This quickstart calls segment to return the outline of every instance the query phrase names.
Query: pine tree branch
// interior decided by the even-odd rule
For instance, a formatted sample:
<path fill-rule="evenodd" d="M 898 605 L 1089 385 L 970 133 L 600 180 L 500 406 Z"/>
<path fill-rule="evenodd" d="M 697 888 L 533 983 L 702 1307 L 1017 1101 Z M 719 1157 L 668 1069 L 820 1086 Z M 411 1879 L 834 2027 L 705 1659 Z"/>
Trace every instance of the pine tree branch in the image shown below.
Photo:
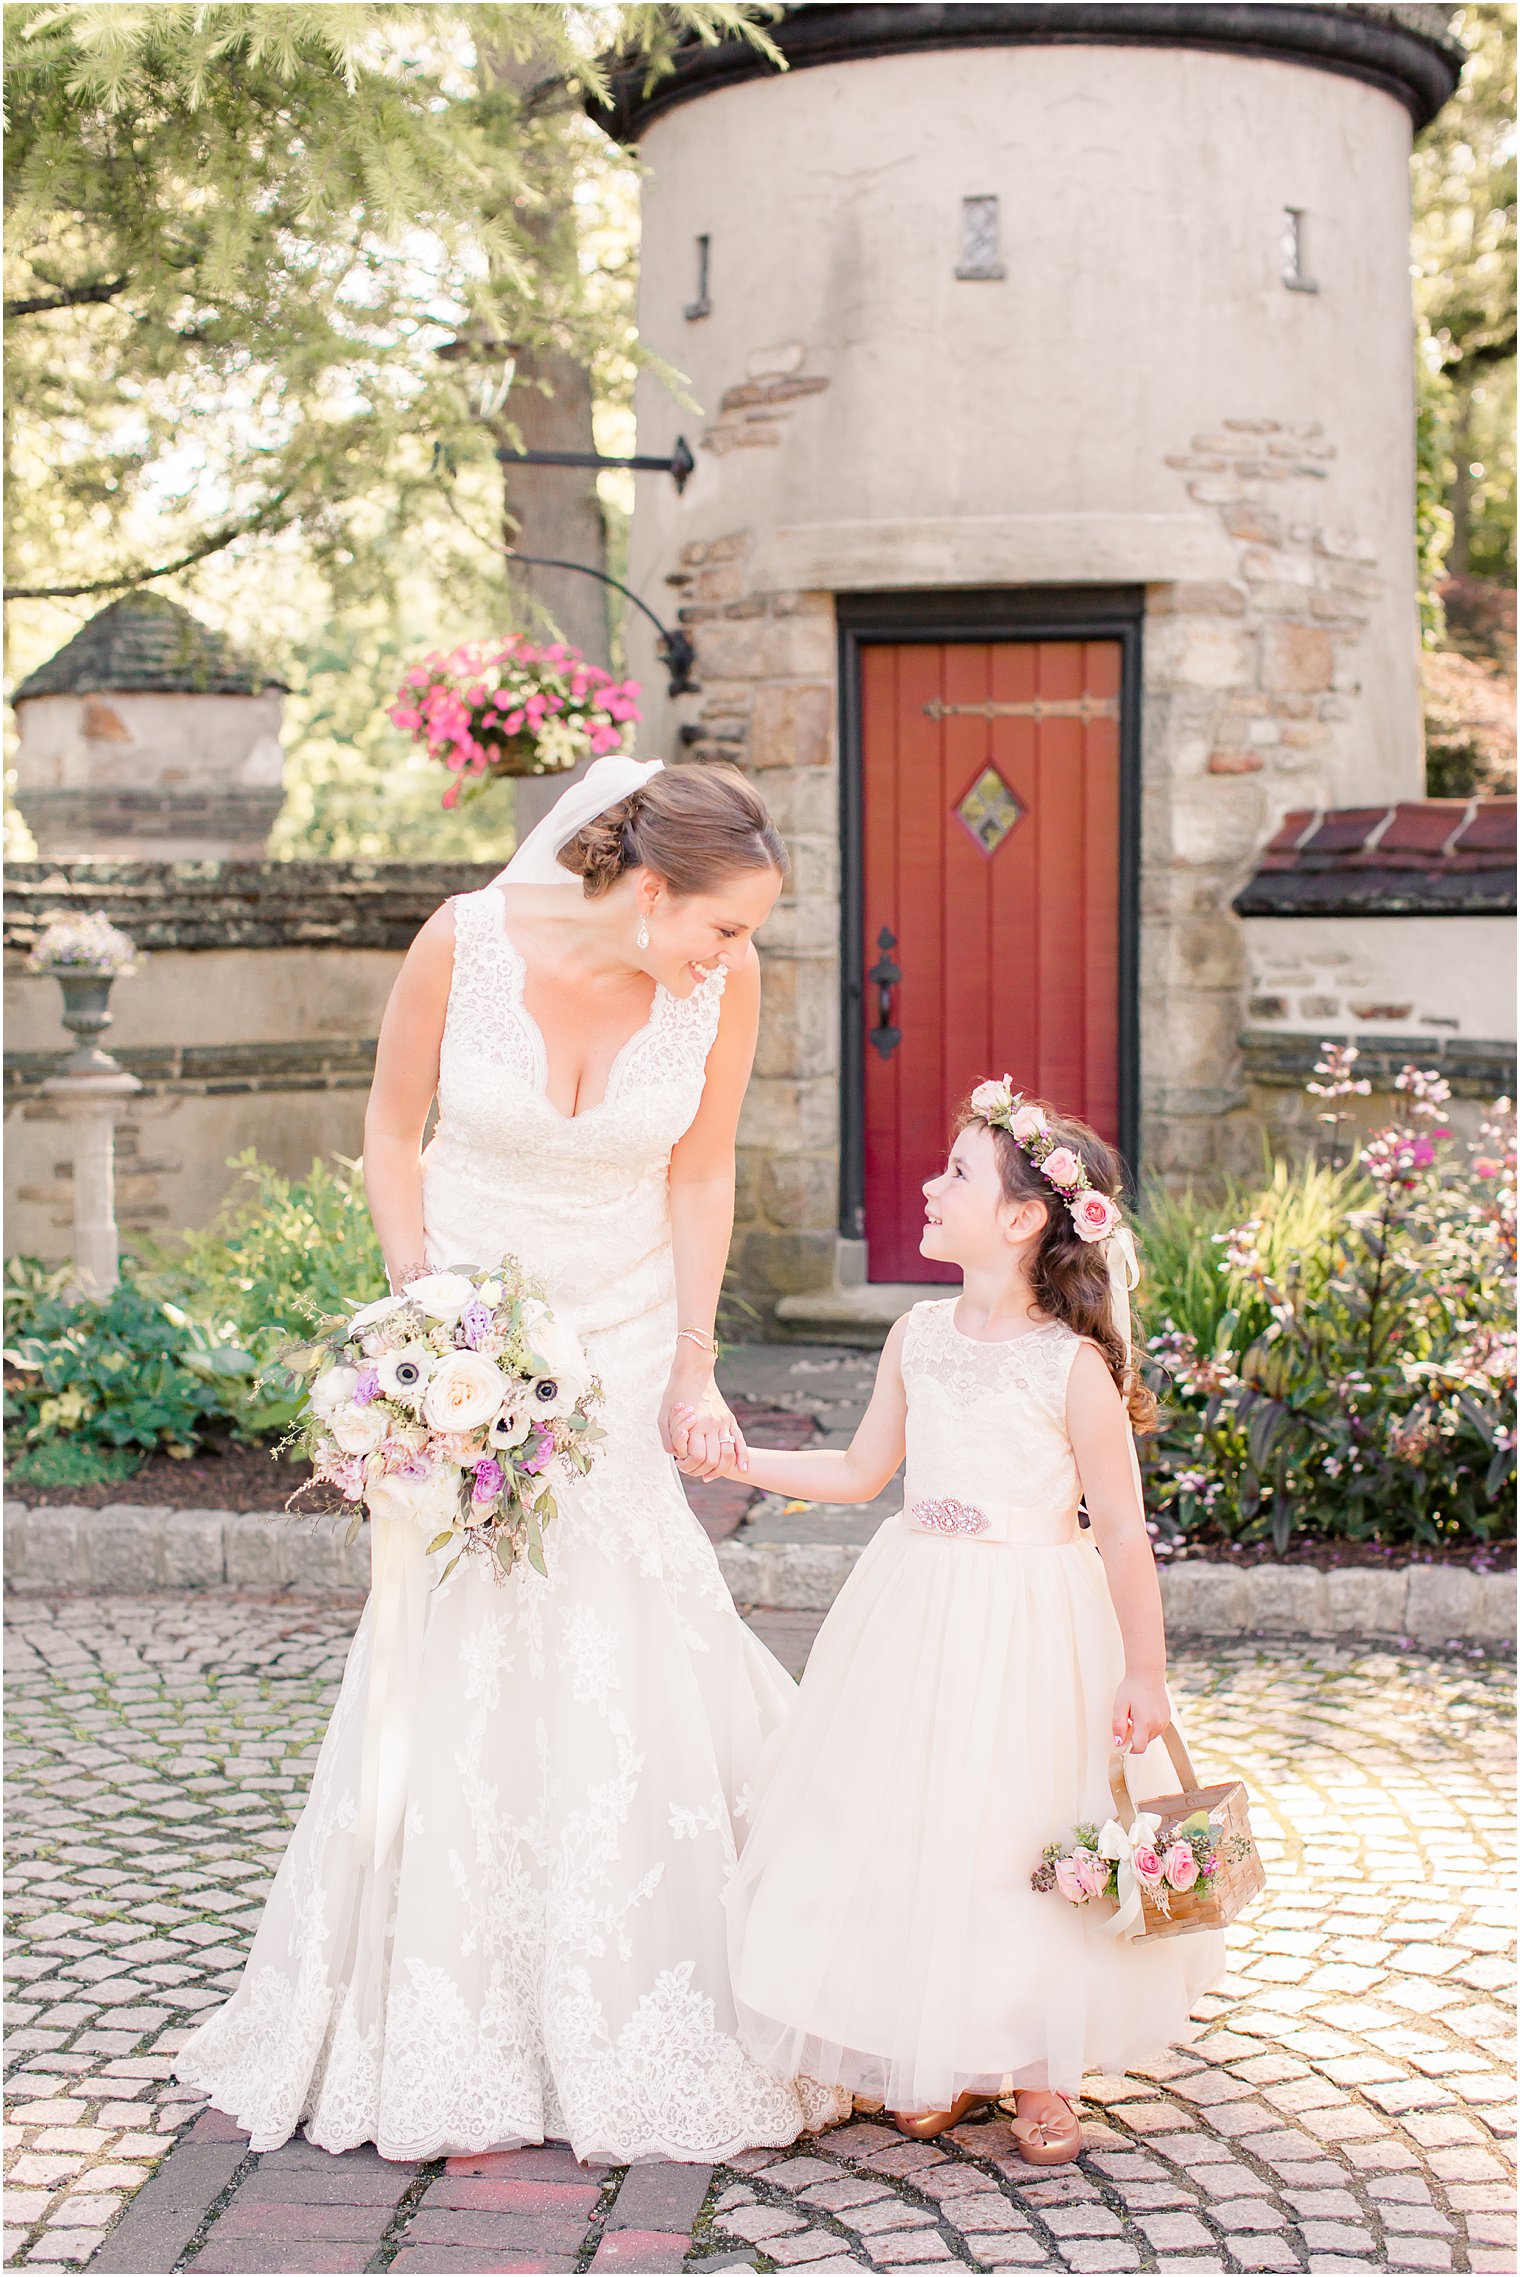
<path fill-rule="evenodd" d="M 290 495 L 289 489 L 282 491 L 250 517 L 211 536 L 174 561 L 152 569 L 137 570 L 105 580 L 61 586 L 36 587 L 6 586 L 2 594 L 5 601 L 38 598 L 74 598 L 135 588 L 178 573 L 234 543 L 239 538 L 279 526 L 291 517 L 278 513 Z"/>
<path fill-rule="evenodd" d="M 122 277 L 64 289 L 56 294 L 6 300 L 2 306 L 6 319 L 52 312 L 84 305 L 109 302 L 124 290 L 128 280 Z"/>

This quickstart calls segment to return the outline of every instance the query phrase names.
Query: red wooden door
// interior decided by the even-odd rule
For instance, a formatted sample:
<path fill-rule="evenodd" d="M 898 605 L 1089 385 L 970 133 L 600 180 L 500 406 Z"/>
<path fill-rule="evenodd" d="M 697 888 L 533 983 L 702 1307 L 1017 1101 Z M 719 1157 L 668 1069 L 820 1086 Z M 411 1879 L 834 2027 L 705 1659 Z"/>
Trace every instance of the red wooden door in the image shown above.
<path fill-rule="evenodd" d="M 863 794 L 865 1232 L 871 1281 L 952 1280 L 956 1274 L 920 1258 L 921 1182 L 942 1165 L 954 1111 L 976 1081 L 1008 1072 L 1017 1088 L 1045 1096 L 1119 1140 L 1119 710 L 1121 647 L 1117 640 L 1023 642 L 867 644 L 860 650 Z"/>

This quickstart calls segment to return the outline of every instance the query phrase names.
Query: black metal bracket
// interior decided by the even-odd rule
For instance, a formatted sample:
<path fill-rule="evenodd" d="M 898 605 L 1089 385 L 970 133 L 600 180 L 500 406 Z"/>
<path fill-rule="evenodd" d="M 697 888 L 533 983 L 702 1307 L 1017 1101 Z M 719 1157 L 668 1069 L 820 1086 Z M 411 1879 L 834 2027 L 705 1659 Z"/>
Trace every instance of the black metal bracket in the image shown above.
<path fill-rule="evenodd" d="M 878 1015 L 876 1024 L 868 1031 L 869 1040 L 883 1061 L 889 1060 L 902 1040 L 902 1031 L 893 1021 L 892 991 L 902 982 L 903 974 L 890 953 L 897 945 L 896 937 L 889 928 L 882 927 L 876 944 L 881 952 L 879 960 L 864 977 L 878 990 Z"/>
<path fill-rule="evenodd" d="M 684 437 L 678 437 L 669 457 L 646 455 L 610 456 L 594 452 L 547 450 L 516 450 L 504 445 L 497 448 L 496 457 L 505 465 L 518 464 L 602 469 L 625 468 L 637 471 L 655 471 L 667 473 L 673 478 L 678 494 L 682 492 L 697 463 Z"/>
<path fill-rule="evenodd" d="M 645 615 L 654 626 L 660 638 L 659 656 L 669 674 L 668 693 L 673 698 L 693 691 L 694 644 L 682 629 L 668 629 L 640 597 L 611 575 L 590 565 L 567 559 L 535 556 L 509 549 L 507 561 L 576 572 L 592 576 L 621 594 Z"/>

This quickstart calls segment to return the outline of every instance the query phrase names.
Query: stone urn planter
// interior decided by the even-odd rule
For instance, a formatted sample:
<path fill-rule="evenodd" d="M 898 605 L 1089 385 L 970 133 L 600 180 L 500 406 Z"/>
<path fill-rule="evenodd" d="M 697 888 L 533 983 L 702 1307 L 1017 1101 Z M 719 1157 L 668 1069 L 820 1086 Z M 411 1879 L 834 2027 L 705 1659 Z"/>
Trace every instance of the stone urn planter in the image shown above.
<path fill-rule="evenodd" d="M 58 1073 L 70 1077 L 120 1074 L 119 1062 L 96 1041 L 114 1021 L 109 999 L 117 974 L 55 966 L 47 968 L 58 981 L 63 996 L 62 1023 L 77 1040 L 76 1048 L 64 1062 Z"/>

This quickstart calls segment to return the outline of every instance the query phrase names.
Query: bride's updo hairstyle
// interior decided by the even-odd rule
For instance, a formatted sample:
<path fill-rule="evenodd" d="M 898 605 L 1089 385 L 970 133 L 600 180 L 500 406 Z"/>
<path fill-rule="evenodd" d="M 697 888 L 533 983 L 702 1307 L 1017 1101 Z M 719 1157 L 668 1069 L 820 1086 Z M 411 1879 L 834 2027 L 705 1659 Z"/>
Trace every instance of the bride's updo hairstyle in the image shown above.
<path fill-rule="evenodd" d="M 759 794 L 737 768 L 721 761 L 666 766 L 628 797 L 589 821 L 558 853 L 558 863 L 581 878 L 587 899 L 605 894 L 626 870 L 646 866 L 679 898 L 712 892 L 723 879 L 739 871 L 769 868 L 784 877 L 787 865 L 786 848 Z"/>
<path fill-rule="evenodd" d="M 1105 1243 L 1082 1239 L 1060 1194 L 1006 1127 L 988 1122 L 968 1102 L 957 1115 L 956 1132 L 980 1125 L 992 1136 L 1004 1198 L 1009 1202 L 1038 1201 L 1046 1205 L 1046 1223 L 1029 1265 L 1030 1285 L 1039 1310 L 1098 1345 L 1137 1431 L 1155 1430 L 1159 1409 L 1114 1320 Z M 1042 1108 L 1053 1139 L 1081 1159 L 1094 1191 L 1116 1198 L 1122 1190 L 1122 1168 L 1116 1152 L 1088 1125 L 1030 1094 L 1023 1094 L 1026 1103 Z"/>

